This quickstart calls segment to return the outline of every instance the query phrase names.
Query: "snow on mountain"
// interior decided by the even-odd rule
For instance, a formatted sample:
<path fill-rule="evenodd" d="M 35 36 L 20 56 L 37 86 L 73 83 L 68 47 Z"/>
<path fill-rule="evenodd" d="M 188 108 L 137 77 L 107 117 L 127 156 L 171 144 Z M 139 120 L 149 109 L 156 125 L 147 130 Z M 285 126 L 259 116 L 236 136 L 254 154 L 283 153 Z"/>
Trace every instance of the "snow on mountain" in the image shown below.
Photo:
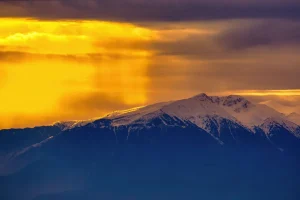
<path fill-rule="evenodd" d="M 126 110 L 118 111 L 113 112 L 104 117 L 104 118 L 113 120 L 113 123 L 111 123 L 115 126 L 127 125 L 151 113 L 155 113 L 155 112 L 159 111 L 166 105 L 170 104 L 172 102 L 161 102 L 163 103 L 159 103 L 147 106 L 134 108 Z"/>
<path fill-rule="evenodd" d="M 69 121 L 57 122 L 52 125 L 55 126 L 59 128 L 63 131 L 69 129 L 75 128 L 77 127 L 81 127 L 86 125 L 96 120 L 97 119 L 91 119 L 87 120 L 79 120 Z"/>
<path fill-rule="evenodd" d="M 61 129 L 61 130 L 65 130 L 73 126 L 76 122 L 77 121 L 65 121 L 61 122 L 57 122 L 52 125 L 55 126 Z"/>
<path fill-rule="evenodd" d="M 262 126 L 262 129 L 268 133 L 268 127 L 275 123 L 279 124 L 291 131 L 293 133 L 297 135 L 297 131 L 299 130 L 299 126 L 294 123 L 299 115 L 294 114 L 287 116 L 263 104 L 255 104 L 249 101 L 245 98 L 241 96 L 233 95 L 223 97 L 213 96 L 209 96 L 203 93 L 193 97 L 185 99 L 174 101 L 158 103 L 151 105 L 113 112 L 100 119 L 108 119 L 112 121 L 112 126 L 123 126 L 129 125 L 137 121 L 145 121 L 145 122 L 156 117 L 166 114 L 172 117 L 176 120 L 180 120 L 183 122 L 190 122 L 205 130 L 210 133 L 210 128 L 207 124 L 208 119 L 212 120 L 216 123 L 220 122 L 224 119 L 229 120 L 253 132 L 254 132 L 255 128 Z M 89 120 L 85 121 L 79 121 L 61 122 L 57 125 L 65 127 L 64 130 L 83 126 L 87 124 L 92 123 L 97 120 Z"/>
<path fill-rule="evenodd" d="M 210 97 L 205 94 L 201 94 L 190 98 L 177 101 L 163 107 L 162 110 L 168 114 L 172 116 L 176 116 L 182 119 L 184 119 L 188 120 L 192 118 L 207 116 L 217 116 L 233 120 L 235 120 L 235 118 L 230 115 L 227 111 L 216 102 L 213 101 L 213 98 Z"/>
<path fill-rule="evenodd" d="M 233 116 L 246 126 L 250 128 L 261 125 L 267 119 L 271 117 L 275 118 L 284 119 L 286 119 L 284 115 L 269 107 L 265 105 L 261 104 L 256 104 L 256 105 L 249 102 L 248 106 L 247 107 L 243 107 L 244 104 L 241 105 L 241 110 L 240 107 L 236 108 L 237 106 L 231 107 L 233 106 L 228 107 L 227 105 L 225 109 Z"/>
<path fill-rule="evenodd" d="M 294 112 L 288 115 L 287 116 L 288 119 L 293 122 L 299 125 L 300 125 L 300 114 Z"/>
<path fill-rule="evenodd" d="M 185 121 L 189 121 L 195 124 L 199 127 L 205 130 L 209 131 L 209 127 L 207 127 L 207 118 L 213 118 L 216 122 L 220 122 L 223 118 L 239 123 L 239 122 L 223 108 L 215 98 L 210 97 L 205 94 L 201 94 L 191 98 L 182 100 L 176 101 L 163 107 L 161 110 L 171 116 L 176 117 Z"/>
<path fill-rule="evenodd" d="M 187 120 L 192 122 L 201 128 L 205 128 L 205 118 L 215 116 L 215 117 L 228 119 L 249 128 L 253 129 L 254 126 L 258 126 L 264 123 L 267 118 L 274 118 L 288 121 L 288 119 L 281 113 L 263 104 L 254 104 L 243 97 L 234 95 L 224 97 L 208 96 L 205 94 L 200 94 L 191 98 L 175 101 L 174 102 L 160 103 L 144 107 L 124 111 L 120 111 L 107 115 L 107 118 L 113 119 L 115 125 L 125 125 L 133 122 L 143 116 L 160 110 L 161 111 L 171 116 L 177 117 L 183 120 Z"/>
<path fill-rule="evenodd" d="M 273 117 L 266 119 L 263 124 L 260 125 L 260 129 L 261 127 L 265 133 L 268 134 L 271 132 L 274 127 L 281 127 L 287 130 L 292 133 L 297 137 L 300 137 L 300 133 L 299 126 L 296 124 L 292 122 L 281 118 L 276 118 Z"/>

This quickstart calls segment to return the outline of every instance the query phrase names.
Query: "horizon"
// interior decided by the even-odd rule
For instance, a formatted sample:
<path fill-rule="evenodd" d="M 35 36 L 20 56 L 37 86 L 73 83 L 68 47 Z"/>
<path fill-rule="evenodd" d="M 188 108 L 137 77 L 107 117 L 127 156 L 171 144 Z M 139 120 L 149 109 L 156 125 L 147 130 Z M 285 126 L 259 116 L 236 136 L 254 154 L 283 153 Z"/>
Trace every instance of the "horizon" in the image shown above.
<path fill-rule="evenodd" d="M 299 54 L 300 15 L 296 11 L 300 4 L 293 0 L 288 0 L 283 4 L 278 0 L 262 2 L 250 0 L 241 1 L 231 0 L 227 2 L 220 0 L 209 1 L 205 0 L 159 0 L 148 2 L 144 0 L 129 0 L 112 2 L 105 0 L 74 1 L 64 0 L 42 1 L 22 1 L 0 1 L 0 26 L 0 129 L 48 124 L 54 121 L 66 121 L 74 119 L 85 119 L 97 117 L 113 111 L 191 96 L 199 91 L 220 95 L 236 93 L 249 96 L 256 102 L 263 102 L 283 113 L 300 112 L 300 82 L 298 78 L 300 61 Z"/>
<path fill-rule="evenodd" d="M 185 98 L 175 99 L 167 101 L 155 102 L 151 104 L 141 105 L 142 106 L 133 107 L 126 109 L 115 110 L 96 117 L 84 119 L 73 119 L 62 121 L 57 121 L 48 123 L 50 124 L 45 124 L 35 125 L 24 127 L 18 127 L 0 128 L 0 132 L 1 130 L 20 129 L 25 129 L 39 127 L 53 126 L 60 123 L 71 122 L 75 122 L 75 124 L 81 122 L 86 122 L 90 121 L 91 123 L 94 121 L 101 119 L 105 119 L 108 115 L 118 112 L 128 111 L 129 114 L 131 111 L 135 111 L 143 108 L 149 106 L 162 103 L 173 103 L 177 101 L 190 99 L 200 95 L 205 95 L 209 97 L 227 97 L 232 96 L 241 97 L 249 101 L 253 104 L 255 105 L 260 104 L 265 105 L 271 108 L 287 117 L 292 114 L 296 114 L 300 116 L 298 112 L 294 112 L 294 111 L 287 113 L 280 112 L 276 107 L 273 107 L 268 105 L 264 102 L 254 102 L 252 101 L 256 99 L 251 99 L 251 97 L 256 96 L 254 95 L 239 95 L 242 93 L 230 94 L 226 94 L 220 95 L 212 94 L 212 95 L 205 93 L 201 92 L 203 93 L 198 93 L 191 96 Z M 293 122 L 293 123 L 297 124 L 294 122 Z M 250 100 L 249 99 L 250 96 Z"/>

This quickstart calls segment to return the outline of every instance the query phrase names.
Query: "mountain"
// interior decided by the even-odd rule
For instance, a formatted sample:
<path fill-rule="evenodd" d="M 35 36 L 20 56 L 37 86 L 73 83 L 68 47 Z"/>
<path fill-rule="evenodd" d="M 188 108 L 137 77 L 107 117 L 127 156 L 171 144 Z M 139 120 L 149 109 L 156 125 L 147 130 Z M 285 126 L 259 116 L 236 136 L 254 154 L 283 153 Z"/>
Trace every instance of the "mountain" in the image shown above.
<path fill-rule="evenodd" d="M 0 175 L 13 173 L 26 165 L 30 162 L 27 160 L 25 160 L 15 164 L 16 160 L 14 158 L 24 151 L 28 151 L 28 149 L 40 146 L 38 144 L 45 142 L 51 139 L 58 134 L 63 130 L 59 127 L 55 125 L 53 126 L 45 126 L 32 128 L 20 129 L 16 129 L 0 130 Z"/>
<path fill-rule="evenodd" d="M 179 199 L 188 197 L 190 199 L 259 199 L 263 198 L 280 199 L 296 199 L 300 196 L 297 186 L 300 182 L 299 162 L 300 150 L 300 128 L 286 116 L 265 105 L 255 104 L 243 97 L 234 95 L 223 97 L 209 96 L 205 94 L 200 94 L 190 98 L 176 101 L 165 102 L 121 111 L 116 111 L 98 119 L 83 121 L 58 122 L 51 126 L 37 127 L 32 129 L 8 130 L 0 131 L 1 150 L 3 158 L 0 181 L 0 199 L 34 199 L 38 200 L 53 199 Z"/>

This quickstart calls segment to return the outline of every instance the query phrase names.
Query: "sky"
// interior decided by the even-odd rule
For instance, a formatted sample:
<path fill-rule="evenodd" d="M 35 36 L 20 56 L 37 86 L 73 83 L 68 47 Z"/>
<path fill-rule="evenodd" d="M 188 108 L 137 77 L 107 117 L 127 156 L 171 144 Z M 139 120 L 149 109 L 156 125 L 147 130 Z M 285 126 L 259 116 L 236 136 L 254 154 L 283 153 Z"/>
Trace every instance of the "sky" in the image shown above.
<path fill-rule="evenodd" d="M 223 95 L 236 94 L 245 96 L 255 103 L 264 103 L 286 114 L 293 112 L 300 112 L 300 11 L 300 0 L 129 0 L 26 0 L 10 1 L 0 1 L 0 128 L 25 127 L 50 124 L 57 121 L 86 119 L 100 117 L 112 111 L 159 102 L 185 98 L 204 92 L 210 95 Z"/>

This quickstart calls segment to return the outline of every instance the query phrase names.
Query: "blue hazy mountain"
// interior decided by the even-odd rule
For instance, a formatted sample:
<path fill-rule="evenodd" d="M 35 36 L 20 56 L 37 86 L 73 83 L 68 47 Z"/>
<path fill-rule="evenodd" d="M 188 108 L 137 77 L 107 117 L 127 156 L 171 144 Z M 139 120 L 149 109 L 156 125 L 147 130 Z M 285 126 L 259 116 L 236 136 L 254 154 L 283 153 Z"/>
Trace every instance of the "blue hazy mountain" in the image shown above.
<path fill-rule="evenodd" d="M 167 102 L 111 113 L 104 117 L 93 120 L 56 123 L 51 126 L 20 130 L 6 130 L 0 132 L 1 144 L 8 144 L 1 146 L 2 156 L 10 159 L 3 159 L 0 199 L 34 199 L 39 200 L 56 199 L 187 199 L 299 199 L 298 187 L 299 183 L 300 129 L 298 125 L 290 121 L 288 117 L 265 105 L 255 104 L 240 96 L 210 97 L 205 94 L 201 94 L 190 98 L 177 101 Z"/>

